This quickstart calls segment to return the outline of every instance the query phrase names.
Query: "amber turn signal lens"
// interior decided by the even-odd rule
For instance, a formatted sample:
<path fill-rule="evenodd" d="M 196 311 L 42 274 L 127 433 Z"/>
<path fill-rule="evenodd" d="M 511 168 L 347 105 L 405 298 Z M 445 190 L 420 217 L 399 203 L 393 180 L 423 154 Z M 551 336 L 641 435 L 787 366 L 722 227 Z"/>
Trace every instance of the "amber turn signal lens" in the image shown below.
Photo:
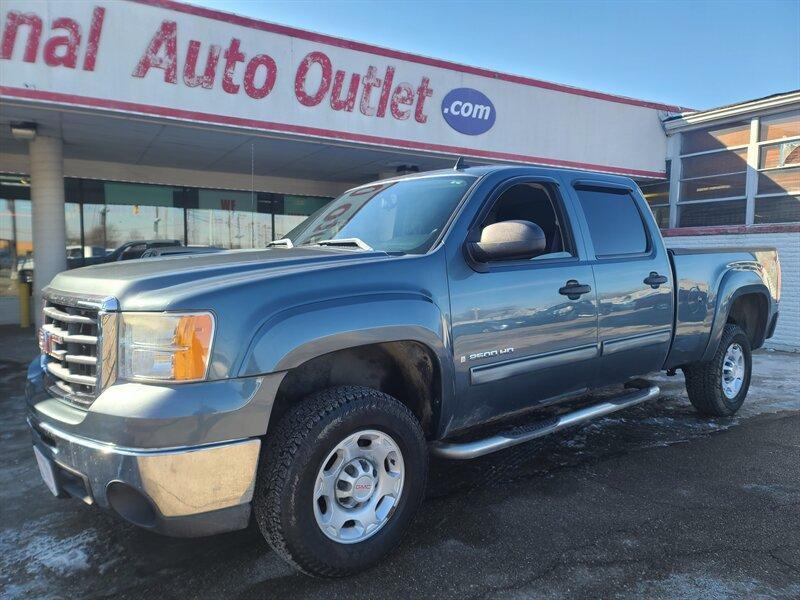
<path fill-rule="evenodd" d="M 197 380 L 205 377 L 209 356 L 213 332 L 213 321 L 211 315 L 206 313 L 194 315 L 185 315 L 181 317 L 177 327 L 175 345 L 180 349 L 174 354 L 173 369 L 173 376 L 175 380 Z"/>

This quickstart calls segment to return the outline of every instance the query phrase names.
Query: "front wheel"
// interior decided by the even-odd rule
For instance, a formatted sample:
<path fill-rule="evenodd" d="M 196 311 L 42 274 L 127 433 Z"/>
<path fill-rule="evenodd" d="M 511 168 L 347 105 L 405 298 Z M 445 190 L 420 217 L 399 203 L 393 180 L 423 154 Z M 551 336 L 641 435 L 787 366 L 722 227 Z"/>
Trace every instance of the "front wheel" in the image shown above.
<path fill-rule="evenodd" d="M 740 327 L 734 324 L 726 324 L 717 350 L 711 361 L 689 365 L 683 368 L 688 396 L 695 408 L 701 413 L 716 416 L 730 416 L 737 412 L 746 397 L 750 384 L 752 365 L 752 355 L 748 337 Z"/>
<path fill-rule="evenodd" d="M 427 472 L 427 450 L 421 426 L 408 408 L 392 397 L 376 390 L 352 386 L 332 388 L 310 396 L 289 412 L 268 435 L 259 466 L 258 481 L 253 503 L 255 517 L 262 534 L 275 551 L 290 564 L 311 575 L 330 577 L 344 576 L 371 566 L 397 545 L 423 498 Z"/>

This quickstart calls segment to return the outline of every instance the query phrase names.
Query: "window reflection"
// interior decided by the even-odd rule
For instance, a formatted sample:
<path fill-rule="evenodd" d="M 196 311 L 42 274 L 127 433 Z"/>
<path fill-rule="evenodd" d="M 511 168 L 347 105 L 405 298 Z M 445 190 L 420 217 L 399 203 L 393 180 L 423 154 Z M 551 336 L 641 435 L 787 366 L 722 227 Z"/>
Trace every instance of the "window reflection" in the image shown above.
<path fill-rule="evenodd" d="M 658 226 L 661 228 L 665 228 L 669 227 L 669 181 L 661 181 L 656 183 L 648 182 L 640 182 L 639 184 L 641 191 L 651 210 Z"/>
<path fill-rule="evenodd" d="M 129 241 L 160 239 L 178 240 L 189 245 L 214 246 L 227 249 L 262 248 L 288 231 L 330 200 L 326 197 L 291 196 L 272 193 L 206 189 L 69 179 L 66 184 L 68 202 L 75 202 L 75 208 L 67 208 L 68 238 L 80 246 L 82 231 L 84 245 L 96 254 L 98 247 L 109 251 Z M 80 222 L 82 208 L 83 226 Z"/>
<path fill-rule="evenodd" d="M 0 175 L 0 311 L 7 312 L 5 308 L 18 294 L 18 285 L 20 268 L 32 262 L 32 230 L 29 182 L 26 177 L 17 175 Z M 9 314 L 0 314 L 0 322 L 11 322 Z M 14 304 L 13 316 L 16 316 L 16 304 Z"/>
<path fill-rule="evenodd" d="M 19 270 L 32 262 L 32 255 L 33 249 L 31 227 L 31 204 L 29 200 L 9 198 L 0 198 L 0 297 L 16 297 L 18 293 Z"/>
<path fill-rule="evenodd" d="M 681 153 L 686 154 L 716 150 L 720 150 L 736 146 L 743 146 L 748 144 L 750 132 L 750 121 L 690 131 L 682 134 Z"/>
<path fill-rule="evenodd" d="M 796 137 L 800 136 L 800 110 L 796 110 L 760 118 L 760 126 L 759 139 L 763 141 L 780 139 L 790 137 Z"/>

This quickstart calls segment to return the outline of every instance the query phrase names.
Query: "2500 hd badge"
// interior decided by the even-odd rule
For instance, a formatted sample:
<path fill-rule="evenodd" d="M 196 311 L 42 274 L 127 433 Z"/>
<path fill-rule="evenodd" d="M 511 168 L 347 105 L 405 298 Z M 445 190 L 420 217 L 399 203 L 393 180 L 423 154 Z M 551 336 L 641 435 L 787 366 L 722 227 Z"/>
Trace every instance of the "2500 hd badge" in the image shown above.
<path fill-rule="evenodd" d="M 474 353 L 472 353 L 467 356 L 461 356 L 460 361 L 462 363 L 469 361 L 485 358 L 502 355 L 509 354 L 514 352 L 514 347 L 507 347 L 509 348 L 498 349 Z"/>

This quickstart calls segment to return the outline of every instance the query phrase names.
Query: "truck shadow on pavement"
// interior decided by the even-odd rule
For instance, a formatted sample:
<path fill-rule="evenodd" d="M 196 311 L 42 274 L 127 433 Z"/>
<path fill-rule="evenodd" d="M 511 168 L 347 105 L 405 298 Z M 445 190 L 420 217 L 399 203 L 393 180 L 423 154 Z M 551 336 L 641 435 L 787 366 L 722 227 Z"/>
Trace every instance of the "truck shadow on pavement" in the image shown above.
<path fill-rule="evenodd" d="M 75 501 L 52 499 L 38 476 L 24 419 L 24 363 L 0 359 L 0 598 L 60 597 L 314 597 L 480 597 L 608 595 L 646 595 L 650 597 L 752 595 L 796 597 L 800 592 L 800 405 L 797 389 L 800 355 L 760 352 L 755 358 L 753 388 L 741 412 L 731 419 L 706 419 L 696 414 L 683 393 L 683 377 L 657 378 L 665 393 L 659 400 L 470 462 L 432 460 L 427 495 L 416 522 L 398 550 L 373 570 L 344 580 L 322 581 L 296 574 L 270 551 L 255 529 L 195 540 L 165 538 L 131 526 L 113 516 Z"/>

